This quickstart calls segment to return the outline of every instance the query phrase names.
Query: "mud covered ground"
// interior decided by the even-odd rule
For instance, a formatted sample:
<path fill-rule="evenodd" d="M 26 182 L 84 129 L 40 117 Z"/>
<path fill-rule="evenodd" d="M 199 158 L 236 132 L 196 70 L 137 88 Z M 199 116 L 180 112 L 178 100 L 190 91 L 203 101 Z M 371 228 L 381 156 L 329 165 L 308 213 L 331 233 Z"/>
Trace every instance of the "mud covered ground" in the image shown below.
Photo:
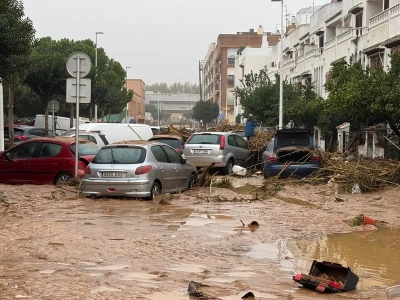
<path fill-rule="evenodd" d="M 400 189 L 394 188 L 370 194 L 335 194 L 325 186 L 293 185 L 277 188 L 278 194 L 273 197 L 261 196 L 254 188 L 264 182 L 260 176 L 233 180 L 234 188 L 198 188 L 174 196 L 168 203 L 160 204 L 160 197 L 154 201 L 111 199 L 91 199 L 77 197 L 73 187 L 33 186 L 16 186 L 0 185 L 0 191 L 5 197 L 5 201 L 0 203 L 0 299 L 126 299 L 173 300 L 188 299 L 187 288 L 191 280 L 207 285 L 200 291 L 219 299 L 239 299 L 250 290 L 259 299 L 385 299 L 385 287 L 400 283 L 398 272 L 400 257 L 398 253 Z M 291 279 L 295 273 L 307 273 L 313 259 L 333 261 L 349 266 L 360 278 L 356 291 L 338 294 L 323 294 L 301 288 Z M 360 212 L 382 221 L 378 226 L 349 227 L 348 221 Z M 251 229 L 245 225 L 257 220 L 259 227 Z"/>

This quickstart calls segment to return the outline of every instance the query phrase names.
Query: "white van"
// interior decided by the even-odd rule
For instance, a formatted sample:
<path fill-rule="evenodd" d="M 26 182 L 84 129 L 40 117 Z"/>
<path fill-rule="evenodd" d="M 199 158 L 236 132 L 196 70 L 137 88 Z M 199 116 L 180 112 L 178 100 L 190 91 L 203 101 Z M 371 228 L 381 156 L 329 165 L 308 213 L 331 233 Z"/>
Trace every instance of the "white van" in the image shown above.
<path fill-rule="evenodd" d="M 154 135 L 149 125 L 140 124 L 118 123 L 89 123 L 85 124 L 79 124 L 79 132 L 93 132 L 97 133 L 104 134 L 109 143 L 114 143 L 119 141 L 128 140 L 146 140 L 150 139 Z M 75 131 L 75 128 L 73 128 L 62 135 L 68 135 Z"/>
<path fill-rule="evenodd" d="M 53 125 L 52 120 L 52 116 L 50 113 L 48 116 L 48 129 L 55 131 L 58 135 L 60 135 L 67 131 L 71 128 L 70 125 L 70 118 L 55 116 L 55 121 Z M 45 115 L 42 115 L 38 114 L 37 116 L 36 114 L 34 126 L 44 128 L 45 126 Z M 82 124 L 86 123 L 90 123 L 90 121 L 88 118 L 80 117 L 79 119 L 79 123 Z M 73 126 L 75 126 L 75 122 L 76 120 L 74 118 L 73 122 Z"/>

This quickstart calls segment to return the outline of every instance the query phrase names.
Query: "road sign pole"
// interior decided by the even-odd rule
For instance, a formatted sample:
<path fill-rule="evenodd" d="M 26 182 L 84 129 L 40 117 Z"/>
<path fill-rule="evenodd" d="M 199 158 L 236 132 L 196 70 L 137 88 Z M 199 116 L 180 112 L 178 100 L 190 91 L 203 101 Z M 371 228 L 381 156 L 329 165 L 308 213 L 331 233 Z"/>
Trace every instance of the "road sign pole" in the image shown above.
<path fill-rule="evenodd" d="M 78 55 L 76 58 L 76 76 L 76 107 L 75 134 L 75 177 L 78 177 L 78 167 L 79 147 L 79 110 L 80 90 L 80 75 L 81 77 L 80 70 L 80 59 L 81 59 Z"/>
<path fill-rule="evenodd" d="M 56 103 L 52 102 L 52 130 L 53 134 L 55 133 L 54 126 L 55 110 L 55 106 L 54 104 Z"/>

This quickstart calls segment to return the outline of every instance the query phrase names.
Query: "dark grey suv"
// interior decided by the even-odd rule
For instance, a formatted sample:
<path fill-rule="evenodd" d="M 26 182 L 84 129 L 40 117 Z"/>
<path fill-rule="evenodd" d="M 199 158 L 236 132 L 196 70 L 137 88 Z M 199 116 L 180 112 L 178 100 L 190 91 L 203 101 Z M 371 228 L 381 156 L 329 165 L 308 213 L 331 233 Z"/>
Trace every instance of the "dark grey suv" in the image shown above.
<path fill-rule="evenodd" d="M 43 128 L 33 126 L 21 125 L 19 126 L 14 126 L 14 145 L 27 140 L 32 139 L 30 138 L 41 136 L 41 137 L 48 136 L 54 136 L 57 134 L 54 134 L 50 129 L 46 135 L 46 130 Z M 9 148 L 10 144 L 9 139 L 9 128 L 5 126 L 4 131 L 4 145 L 5 149 Z"/>

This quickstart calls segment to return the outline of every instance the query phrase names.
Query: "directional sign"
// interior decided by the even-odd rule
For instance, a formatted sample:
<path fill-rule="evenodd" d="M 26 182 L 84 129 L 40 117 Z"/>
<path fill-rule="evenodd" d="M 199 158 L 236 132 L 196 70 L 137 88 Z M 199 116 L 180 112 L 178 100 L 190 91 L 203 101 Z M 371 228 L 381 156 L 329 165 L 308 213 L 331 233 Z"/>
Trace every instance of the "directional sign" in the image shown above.
<path fill-rule="evenodd" d="M 72 77 L 77 77 L 81 78 L 85 77 L 90 71 L 91 69 L 91 61 L 88 55 L 84 53 L 80 52 L 78 52 L 69 56 L 67 60 L 66 66 L 67 70 Z M 77 74 L 77 58 L 79 58 L 80 64 L 79 70 L 79 74 Z"/>
<path fill-rule="evenodd" d="M 84 79 L 80 79 L 79 84 L 80 88 L 79 89 L 80 98 L 79 99 L 79 103 L 86 103 L 86 104 L 91 102 L 91 79 L 82 78 Z M 69 103 L 76 103 L 77 101 L 77 91 L 76 84 L 77 86 L 76 79 L 74 78 L 68 78 L 67 81 L 66 98 L 66 102 Z"/>
<path fill-rule="evenodd" d="M 54 113 L 52 112 L 57 112 L 59 109 L 59 102 L 56 100 L 52 100 L 48 102 L 48 107 L 47 105 L 49 112 Z"/>

